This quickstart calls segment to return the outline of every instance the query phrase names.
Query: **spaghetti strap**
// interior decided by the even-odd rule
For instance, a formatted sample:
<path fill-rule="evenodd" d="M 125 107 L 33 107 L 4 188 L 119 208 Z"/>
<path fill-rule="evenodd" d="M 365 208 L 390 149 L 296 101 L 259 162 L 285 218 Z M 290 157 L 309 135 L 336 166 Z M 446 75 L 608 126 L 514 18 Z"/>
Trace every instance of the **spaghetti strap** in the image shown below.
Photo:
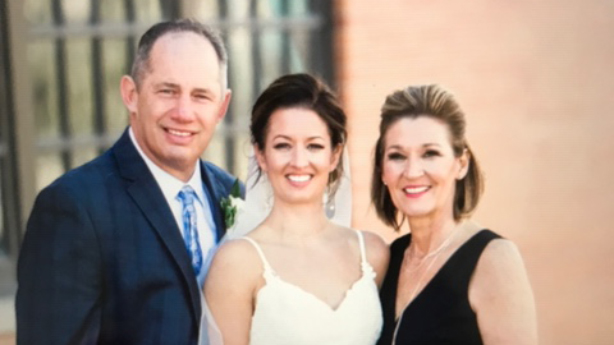
<path fill-rule="evenodd" d="M 361 262 L 363 265 L 367 263 L 365 246 L 363 233 L 359 230 L 355 230 L 357 234 L 359 242 L 360 251 L 361 255 Z"/>
<path fill-rule="evenodd" d="M 264 272 L 265 274 L 270 273 L 272 275 L 273 271 L 264 254 L 261 248 L 255 240 L 249 237 L 245 236 L 242 237 L 237 238 L 239 239 L 243 239 L 251 243 L 256 250 L 263 264 L 264 268 Z"/>

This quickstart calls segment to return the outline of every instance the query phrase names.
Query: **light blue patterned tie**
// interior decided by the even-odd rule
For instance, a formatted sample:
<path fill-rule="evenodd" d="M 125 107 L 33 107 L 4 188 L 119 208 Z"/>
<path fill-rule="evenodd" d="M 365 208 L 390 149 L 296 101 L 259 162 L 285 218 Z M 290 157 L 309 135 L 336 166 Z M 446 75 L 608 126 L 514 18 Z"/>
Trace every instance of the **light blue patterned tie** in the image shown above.
<path fill-rule="evenodd" d="M 192 261 L 192 265 L 196 276 L 198 277 L 203 264 L 203 258 L 198 235 L 196 216 L 196 211 L 194 202 L 197 197 L 195 191 L 189 186 L 184 186 L 178 194 L 178 198 L 182 203 L 182 209 L 183 231 L 184 242 Z"/>

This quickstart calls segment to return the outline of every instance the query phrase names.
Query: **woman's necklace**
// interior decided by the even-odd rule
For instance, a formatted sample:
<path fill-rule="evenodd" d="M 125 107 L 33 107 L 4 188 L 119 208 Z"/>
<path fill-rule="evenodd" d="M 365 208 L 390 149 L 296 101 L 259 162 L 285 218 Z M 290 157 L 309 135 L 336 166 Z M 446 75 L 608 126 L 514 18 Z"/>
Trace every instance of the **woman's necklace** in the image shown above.
<path fill-rule="evenodd" d="M 415 286 L 410 296 L 409 303 L 414 299 L 417 292 L 421 285 L 423 280 L 434 264 L 440 253 L 444 251 L 450 244 L 455 235 L 458 231 L 455 230 L 451 232 L 438 248 L 431 252 L 425 255 L 420 263 L 416 267 L 411 270 L 406 271 L 411 272 L 418 270 L 427 260 L 431 259 L 428 265 L 419 277 Z"/>
<path fill-rule="evenodd" d="M 426 273 L 430 271 L 439 254 L 445 250 L 449 245 L 451 243 L 454 236 L 458 231 L 454 229 L 448 236 L 444 241 L 438 248 L 424 256 L 422 261 L 417 265 L 417 267 L 411 270 L 406 270 L 406 272 L 412 272 L 420 268 L 428 258 L 433 258 L 429 264 L 419 277 L 419 278 L 413 290 L 407 303 L 403 309 L 403 312 L 400 313 L 397 321 L 395 327 L 393 334 L 393 340 L 392 344 L 396 345 L 396 340 L 399 327 L 402 322 L 403 315 L 410 303 L 412 303 L 418 290 L 422 283 L 422 281 L 426 275 Z"/>

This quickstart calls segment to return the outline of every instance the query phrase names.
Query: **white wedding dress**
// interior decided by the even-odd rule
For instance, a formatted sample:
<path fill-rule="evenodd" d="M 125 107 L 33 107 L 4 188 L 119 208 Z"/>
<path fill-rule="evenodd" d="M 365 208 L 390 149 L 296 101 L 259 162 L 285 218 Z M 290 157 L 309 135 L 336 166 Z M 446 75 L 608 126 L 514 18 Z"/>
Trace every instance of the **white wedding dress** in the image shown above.
<path fill-rule="evenodd" d="M 293 284 L 287 282 L 275 273 L 257 242 L 248 237 L 242 237 L 255 247 L 263 263 L 264 269 L 263 276 L 266 283 L 258 292 L 257 302 L 252 319 L 250 334 L 250 345 L 368 345 L 374 345 L 378 338 L 382 327 L 382 315 L 377 286 L 374 280 L 376 274 L 366 259 L 364 241 L 361 232 L 357 231 L 360 245 L 362 275 L 347 291 L 339 306 L 335 309 L 314 295 Z"/>
<path fill-rule="evenodd" d="M 258 300 L 252 319 L 250 334 L 250 345 L 313 345 L 372 345 L 376 343 L 382 327 L 382 315 L 377 286 L 374 279 L 376 274 L 366 259 L 365 247 L 362 233 L 357 231 L 361 255 L 361 267 L 362 275 L 347 291 L 340 305 L 334 309 L 320 299 L 297 286 L 286 282 L 274 272 L 257 242 L 245 235 L 263 221 L 270 211 L 271 190 L 265 175 L 256 185 L 249 177 L 246 185 L 248 189 L 244 209 L 237 216 L 236 224 L 226 235 L 225 240 L 240 238 L 247 240 L 255 247 L 263 263 L 265 284 L 258 293 Z M 342 177 L 341 183 L 335 197 L 335 213 L 330 215 L 333 222 L 349 227 L 351 218 L 351 186 L 347 174 Z M 200 345 L 223 345 L 222 336 L 203 296 L 203 315 L 201 326 Z M 344 166 L 349 167 L 347 152 L 343 153 Z M 255 159 L 250 164 L 250 173 L 254 167 Z"/>

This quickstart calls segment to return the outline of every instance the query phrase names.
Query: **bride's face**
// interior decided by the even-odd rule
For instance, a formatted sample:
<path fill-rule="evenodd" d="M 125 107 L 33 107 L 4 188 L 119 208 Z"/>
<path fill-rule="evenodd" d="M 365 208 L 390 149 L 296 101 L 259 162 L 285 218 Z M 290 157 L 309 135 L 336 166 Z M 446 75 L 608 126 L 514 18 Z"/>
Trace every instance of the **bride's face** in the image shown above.
<path fill-rule="evenodd" d="M 328 182 L 329 173 L 335 169 L 338 163 L 341 149 L 333 149 L 330 137 L 326 123 L 313 111 L 305 108 L 283 108 L 275 111 L 270 117 L 266 134 L 265 146 L 263 151 L 256 150 L 256 154 L 260 167 L 267 175 L 272 186 L 276 202 L 293 203 L 322 203 L 322 198 Z"/>

